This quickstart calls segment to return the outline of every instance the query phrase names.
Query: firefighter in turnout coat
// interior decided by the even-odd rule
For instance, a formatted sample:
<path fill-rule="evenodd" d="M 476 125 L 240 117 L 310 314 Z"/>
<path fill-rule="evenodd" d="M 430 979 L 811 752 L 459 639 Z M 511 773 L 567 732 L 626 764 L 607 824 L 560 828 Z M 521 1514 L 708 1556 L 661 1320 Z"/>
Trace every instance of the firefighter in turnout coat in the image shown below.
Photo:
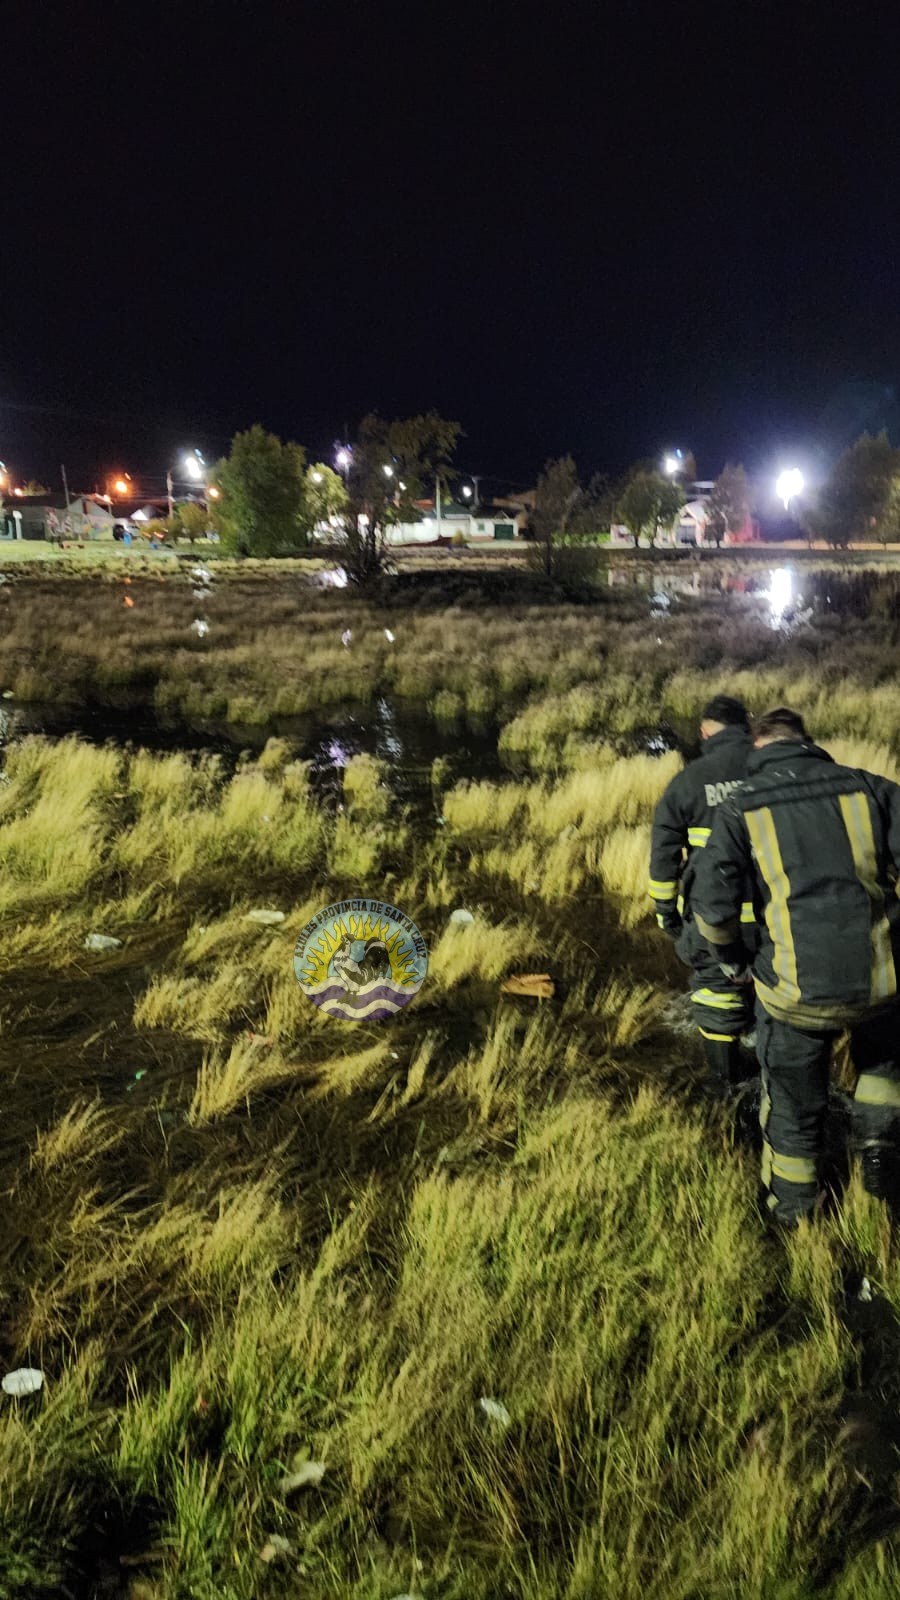
<path fill-rule="evenodd" d="M 900 1117 L 900 1006 L 897 999 L 900 962 L 900 787 L 881 777 L 837 764 L 808 738 L 799 716 L 780 708 L 757 722 L 746 782 L 720 807 L 694 883 L 693 908 L 699 931 L 719 953 L 724 969 L 739 981 L 743 962 L 739 919 L 747 872 L 752 873 L 765 922 L 752 972 L 758 998 L 757 1037 L 762 1076 L 763 1183 L 768 1211 L 788 1226 L 812 1212 L 817 1200 L 831 1047 L 841 1030 L 848 1029 L 857 1079 L 853 1127 L 866 1189 L 896 1203 Z"/>
<path fill-rule="evenodd" d="M 693 914 L 693 887 L 698 861 L 710 837 L 716 810 L 743 780 L 751 749 L 749 721 L 745 705 L 729 696 L 719 694 L 703 709 L 700 725 L 702 754 L 671 781 L 656 808 L 652 831 L 649 890 L 659 927 L 673 939 L 678 956 L 691 968 L 691 1005 L 701 1037 L 708 1071 L 710 1093 L 723 1096 L 745 1076 L 741 1067 L 740 1035 L 753 1027 L 753 995 L 747 984 L 737 984 L 723 973 L 717 954 L 699 932 Z M 742 908 L 749 960 L 756 948 L 752 904 Z"/>

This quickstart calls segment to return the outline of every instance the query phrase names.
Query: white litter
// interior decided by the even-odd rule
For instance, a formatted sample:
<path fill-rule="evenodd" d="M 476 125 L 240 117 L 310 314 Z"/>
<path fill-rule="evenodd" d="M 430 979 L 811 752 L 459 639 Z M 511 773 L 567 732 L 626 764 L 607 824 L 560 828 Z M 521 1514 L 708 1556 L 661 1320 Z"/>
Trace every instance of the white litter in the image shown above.
<path fill-rule="evenodd" d="M 212 574 L 209 569 L 202 566 L 197 566 L 191 569 L 191 575 L 193 579 L 201 583 L 208 584 L 212 582 Z"/>
<path fill-rule="evenodd" d="M 503 1427 L 509 1426 L 512 1419 L 505 1405 L 494 1399 L 486 1397 L 481 1397 L 478 1402 L 479 1407 L 488 1418 Z"/>
<path fill-rule="evenodd" d="M 858 1296 L 859 1301 L 868 1303 L 872 1301 L 873 1297 L 872 1289 L 870 1281 L 866 1276 L 862 1280 Z"/>
<path fill-rule="evenodd" d="M 194 588 L 191 593 L 196 600 L 207 600 L 209 597 L 209 591 L 204 588 Z"/>
<path fill-rule="evenodd" d="M 121 947 L 123 941 L 115 937 L 97 933 L 90 933 L 85 940 L 85 949 L 92 951 L 110 951 Z"/>
<path fill-rule="evenodd" d="M 385 637 L 389 643 L 394 643 L 395 636 L 391 630 L 385 627 L 384 632 Z"/>
<path fill-rule="evenodd" d="M 204 637 L 209 632 L 209 623 L 204 619 L 196 618 L 191 625 L 192 630 L 200 637 Z"/>
<path fill-rule="evenodd" d="M 272 926 L 283 922 L 286 917 L 285 913 L 277 910 L 266 908 L 257 908 L 245 914 L 244 920 L 267 926 Z"/>
<path fill-rule="evenodd" d="M 2 692 L 2 698 L 6 700 L 10 699 L 14 697 L 14 692 L 10 688 Z"/>
<path fill-rule="evenodd" d="M 464 908 L 455 908 L 451 914 L 449 920 L 452 925 L 461 926 L 469 926 L 473 924 L 475 920 L 474 914 Z"/>
<path fill-rule="evenodd" d="M 40 1370 L 31 1368 L 20 1368 L 5 1375 L 2 1380 L 2 1391 L 10 1396 L 19 1397 L 35 1393 L 41 1390 L 44 1381 L 43 1374 Z"/>
<path fill-rule="evenodd" d="M 293 1548 L 289 1540 L 277 1534 L 273 1534 L 268 1537 L 264 1545 L 259 1552 L 259 1559 L 266 1564 L 273 1562 L 279 1555 L 291 1555 Z"/>
<path fill-rule="evenodd" d="M 352 638 L 352 630 L 348 628 L 343 631 L 341 637 L 343 645 L 347 648 L 349 648 Z"/>
<path fill-rule="evenodd" d="M 297 1469 L 283 1476 L 278 1483 L 278 1490 L 281 1495 L 287 1495 L 300 1488 L 318 1485 L 323 1479 L 326 1468 L 323 1462 L 307 1460 L 300 1463 Z"/>

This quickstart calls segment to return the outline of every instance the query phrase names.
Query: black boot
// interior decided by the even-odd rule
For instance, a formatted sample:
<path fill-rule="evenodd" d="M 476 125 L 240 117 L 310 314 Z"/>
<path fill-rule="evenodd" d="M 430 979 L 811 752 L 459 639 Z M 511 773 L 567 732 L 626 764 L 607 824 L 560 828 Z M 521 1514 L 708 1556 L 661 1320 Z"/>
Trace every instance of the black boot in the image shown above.
<path fill-rule="evenodd" d="M 862 1146 L 860 1153 L 863 1187 L 873 1197 L 886 1202 L 893 1215 L 900 1215 L 900 1155 L 893 1144 L 873 1140 Z"/>
<path fill-rule="evenodd" d="M 707 1074 L 704 1091 L 708 1098 L 714 1101 L 728 1101 L 746 1076 L 739 1039 L 733 1038 L 714 1039 L 701 1034 L 707 1070 Z"/>

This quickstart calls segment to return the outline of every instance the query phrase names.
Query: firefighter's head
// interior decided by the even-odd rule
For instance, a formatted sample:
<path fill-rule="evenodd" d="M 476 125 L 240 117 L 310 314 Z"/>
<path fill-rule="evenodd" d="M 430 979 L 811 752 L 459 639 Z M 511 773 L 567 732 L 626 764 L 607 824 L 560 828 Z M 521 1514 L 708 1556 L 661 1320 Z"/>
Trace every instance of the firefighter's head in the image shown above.
<path fill-rule="evenodd" d="M 786 707 L 776 707 L 755 720 L 752 729 L 754 748 L 760 748 L 777 741 L 810 742 L 802 717 L 797 713 Z"/>
<path fill-rule="evenodd" d="M 708 702 L 701 713 L 700 730 L 701 739 L 707 739 L 722 731 L 727 727 L 738 727 L 749 732 L 749 716 L 746 708 L 740 700 L 724 694 L 715 696 Z"/>

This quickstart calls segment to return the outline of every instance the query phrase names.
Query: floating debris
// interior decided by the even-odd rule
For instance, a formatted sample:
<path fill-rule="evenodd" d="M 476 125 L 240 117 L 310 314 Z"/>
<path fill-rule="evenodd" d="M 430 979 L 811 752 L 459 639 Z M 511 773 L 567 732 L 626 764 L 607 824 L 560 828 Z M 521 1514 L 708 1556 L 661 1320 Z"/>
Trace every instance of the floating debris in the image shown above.
<path fill-rule="evenodd" d="M 121 947 L 123 941 L 115 937 L 97 933 L 91 933 L 86 936 L 84 948 L 90 951 L 110 951 Z"/>
<path fill-rule="evenodd" d="M 2 1380 L 2 1389 L 5 1394 L 15 1397 L 20 1397 L 35 1393 L 42 1389 L 44 1381 L 43 1373 L 39 1370 L 32 1368 L 20 1368 L 6 1374 Z"/>
<path fill-rule="evenodd" d="M 487 1397 L 481 1397 L 478 1402 L 478 1406 L 488 1419 L 505 1428 L 510 1425 L 512 1419 L 508 1410 L 503 1403 L 495 1399 Z"/>
<path fill-rule="evenodd" d="M 287 918 L 284 912 L 268 908 L 257 908 L 245 914 L 244 920 L 267 926 L 271 926 L 281 923 Z"/>

